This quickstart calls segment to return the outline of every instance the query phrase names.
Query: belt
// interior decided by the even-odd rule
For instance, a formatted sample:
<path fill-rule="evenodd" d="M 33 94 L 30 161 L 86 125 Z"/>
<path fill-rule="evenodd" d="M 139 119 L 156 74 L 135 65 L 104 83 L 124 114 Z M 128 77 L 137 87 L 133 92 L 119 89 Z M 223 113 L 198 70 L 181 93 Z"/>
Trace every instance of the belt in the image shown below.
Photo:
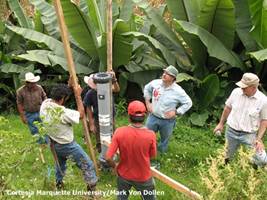
<path fill-rule="evenodd" d="M 167 120 L 167 119 L 159 117 L 153 114 L 150 115 L 152 115 L 156 118 L 163 120 Z"/>
<path fill-rule="evenodd" d="M 232 129 L 234 128 L 228 127 L 235 132 L 239 133 L 240 134 L 253 134 L 256 132 L 248 132 L 240 130 Z"/>

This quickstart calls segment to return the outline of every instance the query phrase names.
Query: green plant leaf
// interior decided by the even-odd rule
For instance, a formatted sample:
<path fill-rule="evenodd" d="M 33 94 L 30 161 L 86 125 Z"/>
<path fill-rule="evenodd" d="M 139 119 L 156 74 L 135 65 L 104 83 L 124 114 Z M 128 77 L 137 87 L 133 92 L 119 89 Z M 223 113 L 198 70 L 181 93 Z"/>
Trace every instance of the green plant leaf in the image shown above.
<path fill-rule="evenodd" d="M 219 40 L 214 36 L 206 30 L 199 26 L 191 23 L 190 22 L 175 20 L 174 25 L 175 25 L 175 29 L 179 32 L 185 31 L 191 34 L 198 36 L 202 42 L 207 48 L 209 55 L 225 62 L 229 64 L 233 67 L 237 67 L 243 70 L 244 69 L 244 65 L 243 64 L 237 56 L 230 50 L 225 47 L 220 40 Z"/>
<path fill-rule="evenodd" d="M 1 65 L 0 70 L 1 68 L 1 72 L 6 73 L 19 73 L 24 72 L 25 69 L 21 66 L 16 64 L 8 63 L 6 64 Z"/>
<path fill-rule="evenodd" d="M 251 35 L 250 31 L 252 27 L 252 24 L 249 10 L 248 1 L 246 0 L 234 0 L 235 8 L 236 21 L 235 19 L 236 27 L 236 31 L 240 39 L 244 45 L 247 51 L 254 51 L 258 49 L 258 46 L 255 40 Z"/>
<path fill-rule="evenodd" d="M 265 0 L 248 0 L 251 14 L 253 23 L 252 31 L 251 29 L 252 34 L 258 43 L 262 45 L 265 48 L 267 48 L 267 6 L 267 1 Z"/>
<path fill-rule="evenodd" d="M 194 82 L 200 83 L 200 80 L 186 73 L 178 73 L 177 77 L 176 78 L 176 82 L 188 81 L 189 80 L 196 81 Z"/>
<path fill-rule="evenodd" d="M 22 54 L 18 55 L 18 57 L 23 59 L 35 62 L 39 62 L 38 63 L 48 66 L 46 65 L 51 65 L 51 63 L 48 58 L 47 55 L 52 54 L 54 53 L 52 51 L 42 50 L 30 50 L 32 51 L 27 51 L 27 54 Z"/>
<path fill-rule="evenodd" d="M 90 16 L 90 20 L 91 19 L 94 26 L 97 31 L 101 34 L 104 32 L 105 28 L 103 22 L 102 23 L 101 18 L 98 7 L 96 0 L 87 0 L 88 10 L 89 11 L 88 16 Z"/>
<path fill-rule="evenodd" d="M 41 14 L 41 20 L 44 25 L 46 30 L 49 35 L 57 39 L 60 38 L 60 33 L 58 24 L 57 19 L 56 13 L 54 7 L 48 3 L 44 0 L 30 0 L 30 1 Z"/>
<path fill-rule="evenodd" d="M 18 0 L 7 0 L 9 6 L 12 11 L 14 12 L 15 16 L 17 19 L 21 27 L 27 28 L 31 28 L 33 27 L 31 22 L 29 18 L 27 17 L 22 8 Z"/>
<path fill-rule="evenodd" d="M 119 19 L 115 21 L 113 31 L 113 67 L 116 68 L 119 66 L 128 64 L 131 58 L 133 49 L 133 45 L 131 44 L 132 40 L 132 38 L 128 37 L 128 38 L 123 36 L 124 33 L 130 31 L 130 29 L 129 24 L 124 21 Z"/>
<path fill-rule="evenodd" d="M 78 42 L 79 46 L 83 48 L 91 57 L 96 57 L 98 56 L 97 49 L 99 46 L 96 35 L 96 31 L 92 22 L 90 18 L 84 14 L 76 4 L 68 0 L 61 0 L 63 10 L 66 24 L 68 28 L 68 30 L 71 34 L 74 39 Z"/>
<path fill-rule="evenodd" d="M 162 55 L 161 56 L 165 61 L 167 64 L 175 66 L 176 64 L 176 60 L 174 55 L 163 45 L 155 39 L 148 35 L 144 34 L 140 32 L 128 32 L 123 35 L 128 36 L 132 35 L 139 40 L 142 41 L 144 41 L 149 45 L 156 51 L 158 55 Z"/>
<path fill-rule="evenodd" d="M 209 115 L 208 111 L 203 111 L 205 112 L 200 114 L 196 113 L 192 113 L 189 118 L 190 122 L 194 125 L 201 127 L 203 127 L 205 124 L 209 116 Z"/>
<path fill-rule="evenodd" d="M 64 57 L 60 57 L 56 55 L 51 51 L 43 50 L 30 50 L 32 51 L 27 51 L 27 54 L 22 54 L 17 57 L 22 58 L 30 61 L 37 62 L 44 65 L 50 66 L 54 66 L 59 65 L 66 71 L 68 71 L 67 65 L 68 66 L 66 59 Z M 75 65 L 76 70 L 77 74 L 88 74 L 93 72 L 93 69 L 76 62 Z"/>
<path fill-rule="evenodd" d="M 224 44 L 228 49 L 232 49 L 234 40 L 235 29 L 235 25 L 234 6 L 232 2 L 232 0 L 206 0 L 205 4 L 202 7 L 196 24 L 200 26 L 205 29 L 212 34 Z"/>
<path fill-rule="evenodd" d="M 262 49 L 264 50 L 254 51 L 256 52 L 251 52 L 248 54 L 255 58 L 260 62 L 262 62 L 266 60 L 267 60 L 267 49 Z"/>
<path fill-rule="evenodd" d="M 202 110 L 208 107 L 213 102 L 220 90 L 220 82 L 218 76 L 215 74 L 210 74 L 202 81 L 196 94 L 197 94 L 199 102 L 199 108 Z"/>
<path fill-rule="evenodd" d="M 176 47 L 176 53 L 182 58 L 184 58 L 180 60 L 180 63 L 191 63 L 187 54 L 177 35 L 172 29 L 164 20 L 162 16 L 158 14 L 158 12 L 153 8 L 152 8 L 146 0 L 133 0 L 137 5 L 145 11 L 148 17 L 148 20 L 156 27 L 158 31 L 170 40 Z M 182 60 L 185 59 L 186 59 L 186 61 Z M 179 56 L 178 57 L 179 60 Z"/>
<path fill-rule="evenodd" d="M 171 0 L 166 0 L 168 9 L 172 14 L 173 18 L 180 20 L 188 21 L 194 23 L 196 22 L 198 14 L 199 14 L 200 7 L 202 6 L 203 2 L 203 0 L 189 0 L 191 1 L 185 0 L 179 0 L 175 1 Z"/>
<path fill-rule="evenodd" d="M 125 1 L 121 1 L 121 5 L 119 5 L 120 7 L 120 13 L 119 18 L 125 21 L 129 21 L 133 13 L 133 11 L 134 5 L 132 0 L 123 0 Z"/>
<path fill-rule="evenodd" d="M 26 39 L 33 41 L 37 43 L 42 43 L 44 44 L 58 56 L 62 57 L 66 56 L 64 54 L 64 47 L 62 43 L 62 42 L 59 41 L 50 36 L 38 32 L 30 29 L 27 29 L 14 26 L 7 26 L 8 29 L 22 36 Z M 74 62 L 76 62 L 80 63 L 87 66 L 90 61 L 90 57 L 89 59 L 88 55 L 83 54 L 73 49 L 72 50 Z"/>

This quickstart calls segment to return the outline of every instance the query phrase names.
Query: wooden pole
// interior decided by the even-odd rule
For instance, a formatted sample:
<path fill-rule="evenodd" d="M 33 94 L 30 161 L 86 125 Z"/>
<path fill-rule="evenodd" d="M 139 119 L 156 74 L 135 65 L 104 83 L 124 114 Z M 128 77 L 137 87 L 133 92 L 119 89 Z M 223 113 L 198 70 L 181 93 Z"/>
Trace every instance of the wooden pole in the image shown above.
<path fill-rule="evenodd" d="M 172 179 L 166 175 L 164 174 L 152 167 L 150 167 L 151 172 L 153 177 L 157 178 L 158 179 L 164 183 L 177 191 L 178 191 L 184 194 L 190 198 L 191 199 L 197 200 L 201 200 L 203 199 L 201 195 L 188 188 L 182 184 Z M 108 146 L 111 144 L 106 141 L 105 141 L 104 145 Z M 119 154 L 119 151 L 115 152 L 118 154 Z"/>
<path fill-rule="evenodd" d="M 67 59 L 68 66 L 70 77 L 71 83 L 73 88 L 77 106 L 79 111 L 82 111 L 84 114 L 84 108 L 80 94 L 79 95 L 78 90 L 79 86 L 77 78 L 76 73 L 70 46 L 69 43 L 67 28 L 65 24 L 65 22 L 62 8 L 60 0 L 54 0 L 54 3 L 57 16 L 60 28 L 61 36 L 64 46 L 65 55 Z M 93 161 L 97 175 L 99 174 L 96 160 L 92 143 L 90 139 L 89 132 L 87 124 L 86 117 L 82 117 L 82 123 L 84 131 L 84 135 L 86 140 L 87 147 Z"/>
<path fill-rule="evenodd" d="M 202 199 L 202 197 L 197 193 L 191 190 L 185 186 L 178 182 L 172 179 L 159 171 L 152 167 L 150 167 L 151 172 L 153 177 L 154 177 L 160 180 L 169 186 L 178 191 L 184 194 L 190 198 L 193 199 Z"/>
<path fill-rule="evenodd" d="M 113 42 L 112 37 L 112 0 L 108 0 L 107 3 L 107 72 L 112 71 L 112 46 Z"/>

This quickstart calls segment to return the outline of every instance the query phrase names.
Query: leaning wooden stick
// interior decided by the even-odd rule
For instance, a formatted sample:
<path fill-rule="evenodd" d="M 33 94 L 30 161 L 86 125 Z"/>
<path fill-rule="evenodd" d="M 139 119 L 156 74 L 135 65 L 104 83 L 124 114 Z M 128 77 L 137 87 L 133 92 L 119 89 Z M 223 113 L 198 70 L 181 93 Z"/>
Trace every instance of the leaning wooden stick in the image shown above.
<path fill-rule="evenodd" d="M 113 42 L 112 37 L 112 0 L 108 0 L 107 3 L 107 71 L 112 71 L 112 54 L 113 56 L 112 45 Z"/>
<path fill-rule="evenodd" d="M 201 200 L 204 198 L 201 195 L 196 192 L 195 192 L 182 184 L 176 181 L 164 174 L 154 168 L 154 167 L 150 167 L 151 172 L 153 177 L 154 177 L 158 179 L 169 186 L 177 191 L 181 192 L 182 193 L 192 199 L 197 200 Z M 111 144 L 106 141 L 105 141 L 104 145 L 108 146 Z M 118 154 L 119 154 L 118 150 L 117 153 Z"/>
<path fill-rule="evenodd" d="M 67 29 L 65 23 L 63 12 L 60 0 L 54 0 L 54 3 L 57 16 L 60 28 L 61 36 L 64 45 L 64 49 L 67 60 L 69 72 L 74 93 L 78 110 L 83 112 L 84 114 L 84 106 L 83 106 L 81 97 L 78 91 L 79 86 L 77 78 L 74 64 L 70 46 L 68 36 Z M 88 126 L 87 124 L 86 117 L 82 117 L 82 123 L 87 146 L 94 164 L 96 171 L 97 175 L 99 174 L 96 160 L 94 151 L 91 140 L 89 134 Z"/>
<path fill-rule="evenodd" d="M 153 178 L 154 177 L 158 179 L 174 189 L 184 194 L 192 199 L 202 199 L 202 197 L 197 193 L 191 190 L 185 186 L 178 182 L 172 179 L 159 171 L 152 167 L 150 167 Z"/>

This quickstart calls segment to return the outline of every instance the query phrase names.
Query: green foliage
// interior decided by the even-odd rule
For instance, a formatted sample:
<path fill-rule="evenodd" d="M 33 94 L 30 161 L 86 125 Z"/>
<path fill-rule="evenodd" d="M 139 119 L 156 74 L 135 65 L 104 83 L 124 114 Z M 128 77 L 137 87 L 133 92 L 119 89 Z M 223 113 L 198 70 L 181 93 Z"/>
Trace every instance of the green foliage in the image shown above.
<path fill-rule="evenodd" d="M 21 27 L 28 28 L 32 28 L 32 23 L 31 21 L 25 13 L 20 4 L 18 0 L 9 0 L 7 1 L 10 8 L 14 13 L 15 16 L 19 23 Z"/>
<path fill-rule="evenodd" d="M 6 190 L 15 190 L 32 191 L 36 192 L 37 190 L 50 191 L 55 192 L 54 163 L 52 155 L 49 148 L 44 148 L 43 153 L 46 163 L 43 164 L 40 159 L 39 145 L 35 143 L 36 138 L 33 138 L 30 134 L 27 127 L 21 123 L 18 116 L 10 115 L 5 118 L 0 118 L 0 122 L 4 119 L 0 126 L 0 153 L 1 157 L 0 170 L 1 183 L 4 183 L 4 187 L 0 184 L 2 190 L 1 197 L 6 198 L 16 198 L 16 196 L 6 196 Z M 179 119 L 177 123 L 176 127 L 170 141 L 169 151 L 165 154 L 161 154 L 157 156 L 157 160 L 160 164 L 160 171 L 202 195 L 203 188 L 200 183 L 200 177 L 198 173 L 199 163 L 204 162 L 207 157 L 211 154 L 213 155 L 216 150 L 221 144 L 217 142 L 210 131 L 196 128 L 189 127 L 186 122 Z M 85 185 L 81 175 L 80 170 L 71 162 L 67 163 L 68 168 L 64 178 L 65 190 L 70 192 L 74 190 L 85 191 Z M 156 190 L 165 192 L 156 198 L 160 200 L 171 199 L 179 199 L 184 200 L 189 199 L 156 179 Z M 108 172 L 100 172 L 100 180 L 96 188 L 101 191 L 116 190 L 116 177 L 112 174 Z M 56 196 L 40 196 L 35 193 L 31 199 L 80 199 L 85 197 L 77 195 L 63 196 L 62 195 Z M 82 139 L 82 125 L 74 126 L 75 139 L 85 150 L 86 148 Z M 128 118 L 123 116 L 116 116 L 116 127 L 128 125 Z M 116 199 L 115 195 L 104 196 L 103 199 Z M 131 196 L 130 199 L 140 199 L 140 196 Z M 92 135 L 93 143 L 96 143 Z M 11 168 L 17 164 L 17 168 Z M 24 157 L 22 152 L 26 152 Z"/>
<path fill-rule="evenodd" d="M 256 40 L 263 48 L 267 48 L 267 23 L 266 19 L 267 15 L 267 5 L 265 0 L 248 0 L 251 13 L 253 24 L 254 25 L 252 30 L 251 31 Z"/>
<path fill-rule="evenodd" d="M 251 157 L 253 152 L 249 152 L 241 148 L 236 159 L 232 161 L 229 165 L 224 165 L 224 150 L 220 149 L 215 157 L 210 157 L 203 165 L 201 171 L 201 176 L 203 183 L 206 186 L 205 199 L 216 199 L 220 200 L 229 199 L 240 199 L 249 200 L 264 199 L 266 196 L 266 186 L 267 182 L 266 169 L 262 168 L 255 170 L 252 166 L 250 162 Z"/>
<path fill-rule="evenodd" d="M 210 74 L 202 81 L 199 87 L 197 94 L 199 101 L 198 105 L 201 110 L 205 110 L 214 100 L 219 92 L 220 88 L 220 84 L 218 76 L 215 74 Z"/>
<path fill-rule="evenodd" d="M 190 122 L 194 125 L 202 127 L 205 126 L 205 125 L 210 113 L 207 110 L 202 113 L 194 113 L 190 115 Z"/>
<path fill-rule="evenodd" d="M 119 102 L 115 104 L 116 114 L 116 116 L 125 116 L 123 115 L 127 114 L 127 103 L 125 99 L 121 98 L 117 101 Z"/>

